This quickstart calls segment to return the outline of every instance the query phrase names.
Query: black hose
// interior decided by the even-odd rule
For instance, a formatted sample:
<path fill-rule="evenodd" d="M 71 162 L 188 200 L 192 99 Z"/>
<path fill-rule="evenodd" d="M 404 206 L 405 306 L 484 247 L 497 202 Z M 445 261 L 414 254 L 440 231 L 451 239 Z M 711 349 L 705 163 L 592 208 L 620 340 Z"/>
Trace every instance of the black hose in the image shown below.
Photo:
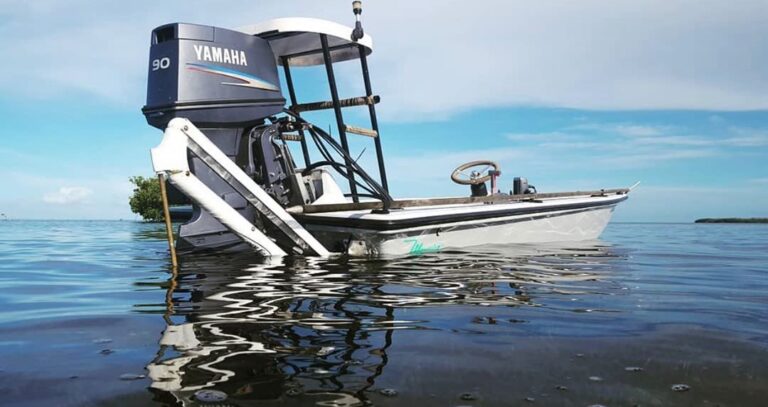
<path fill-rule="evenodd" d="M 325 161 L 313 164 L 307 167 L 313 169 L 323 165 L 330 165 L 341 175 L 345 178 L 350 179 L 350 174 L 346 171 L 347 165 L 338 162 L 333 159 L 332 155 L 328 150 L 327 145 L 330 145 L 335 152 L 349 163 L 349 170 L 363 180 L 364 184 L 355 179 L 356 184 L 371 194 L 370 196 L 381 201 L 382 201 L 384 211 L 388 210 L 393 200 L 387 191 L 377 182 L 361 167 L 349 155 L 328 133 L 313 124 L 308 122 L 290 110 L 285 110 L 286 114 L 292 117 L 298 122 L 305 125 L 318 149 Z"/>

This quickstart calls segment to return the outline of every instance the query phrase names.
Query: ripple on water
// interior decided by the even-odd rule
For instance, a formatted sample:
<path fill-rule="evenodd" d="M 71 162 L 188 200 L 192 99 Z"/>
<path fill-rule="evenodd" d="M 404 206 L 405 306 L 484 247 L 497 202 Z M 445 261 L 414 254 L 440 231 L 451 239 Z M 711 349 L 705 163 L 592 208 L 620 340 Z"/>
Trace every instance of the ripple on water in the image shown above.
<path fill-rule="evenodd" d="M 363 405 L 367 404 L 454 405 L 467 399 L 493 405 L 515 400 L 544 405 L 700 404 L 703 400 L 747 405 L 765 395 L 768 360 L 766 353 L 766 274 L 768 233 L 761 229 L 703 229 L 686 225 L 610 225 L 603 241 L 564 245 L 495 247 L 390 259 L 294 258 L 265 262 L 243 255 L 210 255 L 185 258 L 175 280 L 169 277 L 161 226 L 126 222 L 65 223 L 32 223 L 15 226 L 13 236 L 0 232 L 0 306 L 0 342 L 8 349 L 24 349 L 49 358 L 45 372 L 23 364 L 24 358 L 3 350 L 15 380 L 0 375 L 0 382 L 72 389 L 75 383 L 110 394 L 124 394 L 128 385 L 138 392 L 135 405 L 197 403 L 208 395 L 226 395 L 225 403 L 272 400 L 295 405 Z M 64 369 L 73 359 L 108 369 L 111 373 Z M 671 386 L 686 383 L 691 391 L 671 391 Z M 122 373 L 134 375 L 132 380 L 119 380 Z"/>

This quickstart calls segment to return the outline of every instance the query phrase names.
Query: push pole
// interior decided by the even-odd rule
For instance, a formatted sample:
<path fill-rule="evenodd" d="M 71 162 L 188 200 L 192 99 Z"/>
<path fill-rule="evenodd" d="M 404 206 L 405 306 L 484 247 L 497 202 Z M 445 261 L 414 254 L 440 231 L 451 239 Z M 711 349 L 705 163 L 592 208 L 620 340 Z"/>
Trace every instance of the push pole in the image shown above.
<path fill-rule="evenodd" d="M 167 236 L 171 257 L 172 265 L 174 272 L 177 268 L 178 264 L 175 250 L 174 239 L 171 221 L 167 194 L 164 177 L 162 174 L 158 174 L 158 180 L 159 178 L 161 196 Z"/>

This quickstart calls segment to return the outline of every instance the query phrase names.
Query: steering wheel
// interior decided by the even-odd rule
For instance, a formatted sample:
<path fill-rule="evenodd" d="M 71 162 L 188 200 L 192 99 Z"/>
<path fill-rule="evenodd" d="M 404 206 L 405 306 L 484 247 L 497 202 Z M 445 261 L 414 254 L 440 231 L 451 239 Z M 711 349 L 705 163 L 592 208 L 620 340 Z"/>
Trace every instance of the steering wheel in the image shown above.
<path fill-rule="evenodd" d="M 486 174 L 491 167 L 495 171 L 499 171 L 500 167 L 496 162 L 488 160 L 480 160 L 478 161 L 472 161 L 461 165 L 455 169 L 451 175 L 451 180 L 457 184 L 468 185 L 481 184 L 491 179 L 491 176 Z M 477 167 L 477 170 L 472 168 Z"/>

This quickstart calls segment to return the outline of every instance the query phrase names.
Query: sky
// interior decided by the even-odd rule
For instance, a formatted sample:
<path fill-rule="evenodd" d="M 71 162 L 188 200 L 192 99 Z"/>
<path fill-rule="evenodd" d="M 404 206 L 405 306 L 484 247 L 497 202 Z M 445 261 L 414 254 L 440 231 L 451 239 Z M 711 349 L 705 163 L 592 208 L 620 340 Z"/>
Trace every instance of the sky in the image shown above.
<path fill-rule="evenodd" d="M 768 2 L 699 0 L 595 1 L 442 1 L 365 0 L 363 16 L 364 31 L 373 38 L 374 50 L 369 60 L 374 92 L 382 96 L 377 108 L 391 191 L 395 197 L 466 196 L 469 188 L 451 183 L 449 173 L 462 162 L 483 159 L 499 161 L 502 171 L 501 186 L 510 189 L 514 176 L 524 176 L 542 192 L 623 187 L 642 182 L 618 208 L 614 220 L 629 222 L 689 222 L 701 217 L 768 216 L 768 47 Z M 152 176 L 149 150 L 160 142 L 162 132 L 147 125 L 140 111 L 145 101 L 150 31 L 168 22 L 187 22 L 235 28 L 273 18 L 294 16 L 324 18 L 352 26 L 351 0 L 183 1 L 178 0 L 117 2 L 74 0 L 0 0 L 0 53 L 3 57 L 0 79 L 0 212 L 12 219 L 139 219 L 129 210 L 130 175 Z M 300 101 L 330 99 L 321 68 L 301 68 L 294 71 Z M 346 62 L 336 66 L 342 98 L 363 95 L 358 63 Z M 351 150 L 376 174 L 374 147 L 367 137 L 352 140 Z M 345 111 L 349 123 L 367 127 L 365 109 Z M 332 116 L 320 114 L 308 117 L 323 128 L 332 123 Z"/>

